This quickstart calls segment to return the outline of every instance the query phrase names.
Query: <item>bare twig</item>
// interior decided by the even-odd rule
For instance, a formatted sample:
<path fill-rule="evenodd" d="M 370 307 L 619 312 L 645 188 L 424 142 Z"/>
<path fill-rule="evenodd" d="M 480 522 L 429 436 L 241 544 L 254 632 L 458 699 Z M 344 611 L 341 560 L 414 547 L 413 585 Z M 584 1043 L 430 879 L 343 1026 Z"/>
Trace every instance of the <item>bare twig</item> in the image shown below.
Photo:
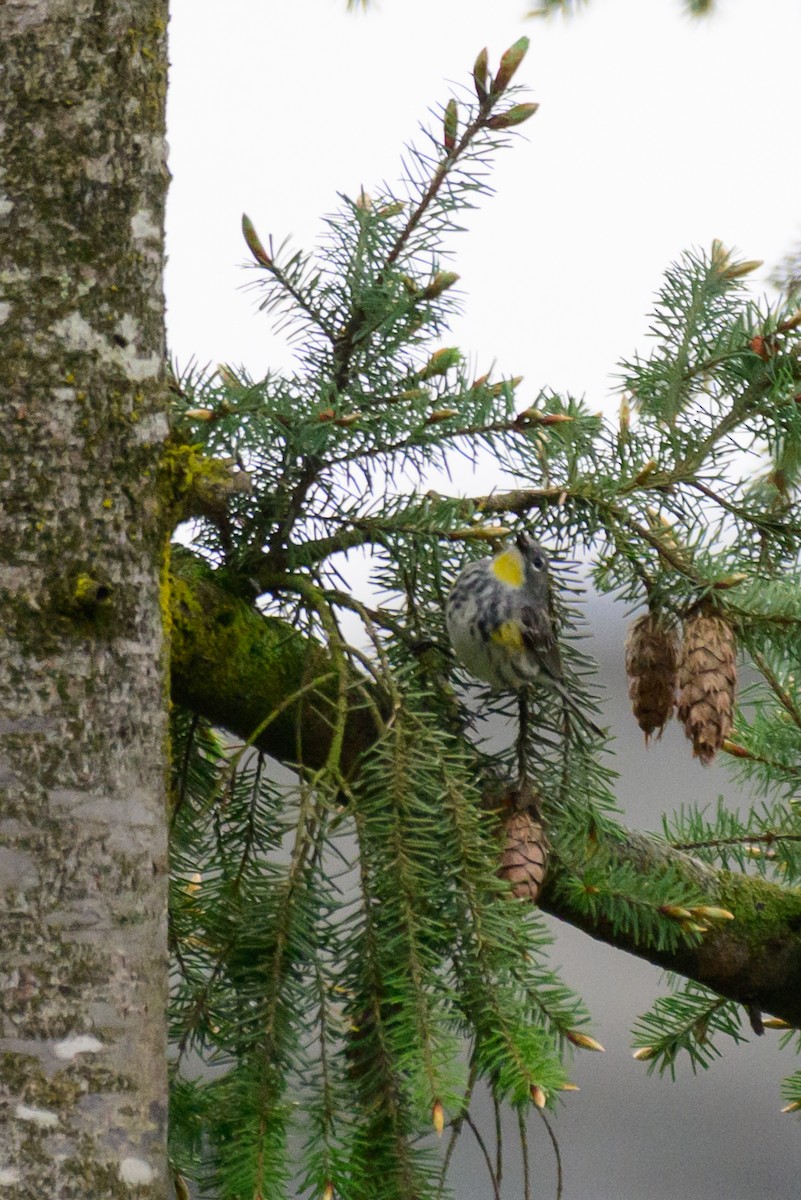
<path fill-rule="evenodd" d="M 480 1132 L 468 1111 L 464 1112 L 464 1120 L 471 1130 L 483 1155 L 492 1185 L 494 1200 L 501 1200 L 500 1188 L 494 1167 L 486 1144 Z"/>
<path fill-rule="evenodd" d="M 563 1170 L 560 1150 L 559 1145 L 551 1124 L 546 1114 L 543 1110 L 538 1110 L 540 1116 L 544 1123 L 554 1151 L 556 1163 L 557 1179 L 557 1185 L 556 1200 L 561 1200 L 563 1193 Z"/>

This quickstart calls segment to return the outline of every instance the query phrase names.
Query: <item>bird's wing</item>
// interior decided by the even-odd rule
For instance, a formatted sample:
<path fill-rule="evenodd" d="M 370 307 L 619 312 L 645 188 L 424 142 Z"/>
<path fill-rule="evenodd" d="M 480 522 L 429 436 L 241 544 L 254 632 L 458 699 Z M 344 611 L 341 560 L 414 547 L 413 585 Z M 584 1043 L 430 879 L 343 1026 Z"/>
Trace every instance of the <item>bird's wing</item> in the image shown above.
<path fill-rule="evenodd" d="M 562 681 L 563 673 L 559 649 L 549 614 L 544 609 L 529 605 L 524 605 L 521 612 L 522 638 L 526 651 L 532 657 L 543 674 L 558 681 Z"/>

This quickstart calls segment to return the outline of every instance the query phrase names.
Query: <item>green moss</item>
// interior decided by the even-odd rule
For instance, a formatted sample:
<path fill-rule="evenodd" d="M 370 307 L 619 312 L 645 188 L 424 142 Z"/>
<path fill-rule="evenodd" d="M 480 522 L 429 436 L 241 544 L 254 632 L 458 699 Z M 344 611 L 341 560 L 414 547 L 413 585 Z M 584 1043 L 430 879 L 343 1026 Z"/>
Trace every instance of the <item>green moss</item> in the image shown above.
<path fill-rule="evenodd" d="M 69 1075 L 71 1081 L 77 1084 L 80 1095 L 89 1092 L 108 1094 L 115 1093 L 136 1093 L 135 1082 L 129 1077 L 112 1071 L 107 1068 L 93 1062 L 91 1056 L 82 1056 L 63 1073 Z"/>
<path fill-rule="evenodd" d="M 259 734 L 255 744 L 282 760 L 296 762 L 299 729 L 302 733 L 306 765 L 314 767 L 325 761 L 331 742 L 331 733 L 339 699 L 335 665 L 321 645 L 282 620 L 259 612 L 252 604 L 217 583 L 222 575 L 185 550 L 175 546 L 171 593 L 171 680 L 174 701 L 247 739 L 260 729 L 270 713 L 274 714 L 264 735 Z M 367 688 L 352 691 L 353 704 L 347 716 L 346 767 L 377 737 L 372 708 L 363 701 L 368 693 L 380 709 L 384 698 Z M 299 696 L 296 703 L 286 704 L 287 698 L 315 682 L 313 697 Z"/>
<path fill-rule="evenodd" d="M 219 516 L 225 512 L 226 504 L 231 491 L 231 470 L 229 462 L 209 457 L 203 453 L 200 446 L 181 443 L 171 443 L 165 447 L 161 462 L 161 482 L 160 491 L 163 513 L 169 516 L 170 523 L 173 528 L 182 521 L 196 515 Z"/>
<path fill-rule="evenodd" d="M 86 614 L 94 614 L 101 608 L 111 603 L 113 590 L 110 585 L 94 578 L 87 573 L 80 572 L 74 582 L 72 596 L 75 607 Z M 111 501 L 105 501 L 104 504 L 110 506 Z"/>
<path fill-rule="evenodd" d="M 96 638 L 100 636 L 109 637 L 116 629 L 115 591 L 110 583 L 92 571 L 80 567 L 63 578 L 56 578 L 52 583 L 50 595 L 50 606 L 60 631 L 79 637 Z"/>
<path fill-rule="evenodd" d="M 119 1093 L 136 1092 L 135 1084 L 131 1079 L 92 1062 L 90 1058 L 82 1058 L 71 1063 L 51 1076 L 46 1073 L 35 1056 L 6 1052 L 0 1059 L 0 1073 L 10 1092 L 27 1105 L 57 1112 L 71 1109 L 88 1093 Z"/>
<path fill-rule="evenodd" d="M 734 914 L 739 939 L 744 941 L 755 951 L 774 938 L 785 940 L 789 929 L 801 932 L 801 893 L 797 890 L 780 890 L 773 884 L 754 876 L 746 876 L 728 872 L 720 872 L 721 887 L 718 902 Z"/>
<path fill-rule="evenodd" d="M 30 1103 L 31 1089 L 36 1089 L 45 1077 L 38 1059 L 32 1055 L 10 1052 L 6 1052 L 0 1055 L 0 1075 L 9 1093 L 18 1096 L 27 1103 Z"/>

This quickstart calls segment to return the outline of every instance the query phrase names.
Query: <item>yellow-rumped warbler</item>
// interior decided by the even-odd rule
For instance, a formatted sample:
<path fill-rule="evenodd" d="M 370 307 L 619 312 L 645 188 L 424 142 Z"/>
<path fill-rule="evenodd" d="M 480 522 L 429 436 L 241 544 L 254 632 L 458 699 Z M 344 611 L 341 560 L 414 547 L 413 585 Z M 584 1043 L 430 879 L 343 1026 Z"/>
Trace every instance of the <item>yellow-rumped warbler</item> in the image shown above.
<path fill-rule="evenodd" d="M 538 679 L 550 687 L 593 733 L 603 737 L 600 729 L 583 713 L 565 686 L 560 654 L 549 611 L 548 559 L 542 547 L 525 533 L 494 555 L 469 564 L 459 575 L 448 597 L 446 608 L 446 624 L 454 652 L 471 674 L 498 690 L 520 691 Z"/>

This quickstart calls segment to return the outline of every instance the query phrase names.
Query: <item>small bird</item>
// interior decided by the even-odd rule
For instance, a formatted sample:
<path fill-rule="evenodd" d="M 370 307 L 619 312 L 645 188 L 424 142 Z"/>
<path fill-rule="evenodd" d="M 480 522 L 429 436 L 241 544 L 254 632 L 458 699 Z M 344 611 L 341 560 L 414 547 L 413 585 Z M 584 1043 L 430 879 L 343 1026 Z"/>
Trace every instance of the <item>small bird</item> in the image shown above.
<path fill-rule="evenodd" d="M 475 677 L 488 683 L 495 689 L 521 692 L 521 719 L 524 712 L 525 688 L 537 679 L 547 685 L 576 716 L 584 727 L 600 738 L 603 733 L 580 708 L 565 686 L 559 649 L 550 616 L 548 558 L 540 544 L 522 532 L 514 542 L 506 545 L 496 554 L 470 564 L 460 573 L 448 597 L 446 608 L 446 624 L 453 649 L 462 663 Z"/>

